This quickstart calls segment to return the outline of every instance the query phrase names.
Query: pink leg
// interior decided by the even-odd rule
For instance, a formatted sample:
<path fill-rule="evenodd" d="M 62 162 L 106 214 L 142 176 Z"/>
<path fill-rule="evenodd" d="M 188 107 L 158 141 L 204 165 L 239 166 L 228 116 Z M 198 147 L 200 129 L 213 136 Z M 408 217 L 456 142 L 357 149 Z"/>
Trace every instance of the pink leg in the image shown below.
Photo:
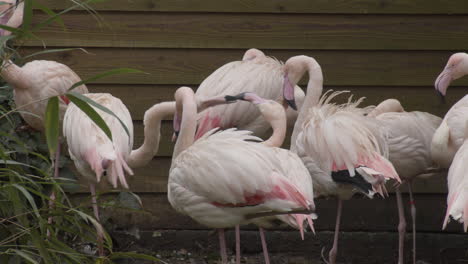
<path fill-rule="evenodd" d="M 264 255 L 265 263 L 266 264 L 270 264 L 270 262 L 268 252 L 266 241 L 263 228 L 260 227 L 259 229 L 261 240 Z"/>
<path fill-rule="evenodd" d="M 406 222 L 404 212 L 404 210 L 400 188 L 398 185 L 395 190 L 396 192 L 397 203 L 398 207 L 399 223 L 398 227 L 399 237 L 399 247 L 398 264 L 403 264 L 404 254 L 404 243 L 406 228 Z"/>
<path fill-rule="evenodd" d="M 95 185 L 91 183 L 90 185 L 90 189 L 92 197 L 92 205 L 95 217 L 98 222 L 100 222 L 99 214 L 98 210 L 98 206 L 97 202 L 96 195 Z M 98 246 L 99 256 L 104 256 L 103 243 L 103 234 L 101 230 L 97 230 L 97 236 L 98 234 L 97 242 Z"/>
<path fill-rule="evenodd" d="M 236 245 L 236 264 L 240 264 L 240 229 L 239 225 L 236 225 L 235 228 Z"/>
<path fill-rule="evenodd" d="M 333 246 L 329 253 L 329 264 L 335 264 L 336 262 L 336 257 L 337 255 L 338 245 L 339 229 L 341 216 L 342 208 L 342 200 L 340 199 L 338 199 L 338 203 L 337 214 L 335 230 Z"/>
<path fill-rule="evenodd" d="M 224 229 L 218 229 L 219 237 L 220 249 L 220 253 L 222 260 L 222 264 L 226 264 L 228 263 L 227 260 L 226 245 L 225 240 Z"/>
<path fill-rule="evenodd" d="M 411 211 L 412 223 L 412 227 L 413 245 L 413 263 L 415 264 L 416 262 L 416 209 L 413 197 L 412 188 L 411 183 L 412 185 L 412 182 L 408 182 L 408 186 L 410 198 Z"/>
<path fill-rule="evenodd" d="M 59 162 L 60 152 L 61 148 L 60 139 L 59 139 L 56 151 L 56 153 L 54 161 L 54 177 L 56 180 L 59 176 Z M 52 210 L 54 207 L 55 200 L 56 198 L 55 191 L 52 191 L 49 202 L 49 208 L 52 212 Z M 48 218 L 48 224 L 51 225 L 52 225 L 53 221 L 53 217 L 51 216 L 49 217 Z M 50 237 L 51 231 L 49 228 L 47 231 L 47 237 Z"/>

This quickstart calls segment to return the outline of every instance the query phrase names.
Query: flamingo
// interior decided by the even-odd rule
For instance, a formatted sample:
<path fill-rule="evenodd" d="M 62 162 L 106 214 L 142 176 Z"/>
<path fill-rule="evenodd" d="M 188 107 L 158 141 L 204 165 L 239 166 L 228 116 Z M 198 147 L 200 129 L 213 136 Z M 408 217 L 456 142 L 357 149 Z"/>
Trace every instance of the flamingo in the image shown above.
<path fill-rule="evenodd" d="M 329 254 L 329 262 L 335 264 L 338 246 L 338 236 L 342 207 L 342 200 L 351 198 L 354 193 L 360 192 L 371 198 L 377 192 L 384 196 L 386 191 L 384 184 L 387 179 L 400 180 L 393 166 L 384 156 L 386 149 L 386 144 L 383 131 L 376 133 L 380 129 L 377 125 L 363 115 L 368 110 L 357 107 L 362 100 L 352 102 L 351 97 L 347 104 L 339 105 L 330 104 L 330 100 L 337 96 L 340 92 L 325 96 L 319 99 L 323 88 L 323 77 L 320 65 L 312 58 L 304 55 L 292 57 L 285 62 L 285 86 L 294 86 L 307 71 L 309 76 L 305 100 L 297 119 L 292 136 L 291 149 L 299 155 L 308 169 L 313 180 L 315 196 L 338 196 L 337 216 L 333 246 Z"/>
<path fill-rule="evenodd" d="M 284 113 L 282 122 L 278 116 L 280 105 L 265 102 L 255 97 L 251 99 L 260 110 L 263 116 L 273 125 L 273 135 L 262 144 L 257 143 L 260 139 L 251 135 L 251 132 L 232 129 L 217 132 L 217 129 L 211 130 L 195 142 L 195 136 L 197 117 L 197 109 L 194 91 L 187 87 L 181 87 L 175 92 L 176 108 L 175 128 L 181 130 L 175 146 L 168 181 L 168 199 L 173 208 L 179 212 L 188 215 L 200 224 L 219 229 L 220 250 L 223 263 L 227 263 L 227 258 L 224 237 L 224 228 L 249 223 L 251 218 L 280 214 L 292 214 L 304 211 L 309 214 L 314 210 L 312 186 L 306 169 L 295 155 L 285 155 L 282 151 L 274 147 L 281 144 L 284 139 L 285 132 Z M 297 170 L 293 175 L 299 175 L 305 180 L 305 184 L 297 185 L 286 176 L 294 166 L 287 163 L 294 163 Z M 264 236 L 261 236 L 265 250 Z M 227 103 L 230 97 L 224 97 Z M 286 222 L 292 218 L 283 218 Z"/>
<path fill-rule="evenodd" d="M 441 124 L 433 137 L 431 149 L 434 160 L 444 168 L 449 168 L 448 181 L 448 185 L 449 193 L 447 199 L 447 210 L 443 225 L 444 230 L 449 220 L 450 216 L 459 221 L 464 223 L 464 229 L 466 232 L 467 226 L 468 204 L 466 172 L 466 140 L 467 130 L 466 125 L 468 121 L 468 95 L 466 95 L 456 103 L 451 108 L 446 114 Z M 468 74 L 468 54 L 464 53 L 455 53 L 449 59 L 446 66 L 437 78 L 435 82 L 435 90 L 444 98 L 451 81 L 458 79 Z"/>
<path fill-rule="evenodd" d="M 24 7 L 24 1 L 14 0 L 2 0 L 0 3 L 3 2 L 4 4 L 0 6 L 0 24 L 15 28 L 19 27 L 22 23 L 23 19 Z M 11 34 L 11 32 L 0 28 L 0 36 L 7 36 Z"/>
<path fill-rule="evenodd" d="M 109 127 L 112 133 L 112 142 L 91 119 L 74 104 L 70 104 L 65 114 L 63 126 L 63 133 L 67 140 L 70 155 L 83 179 L 88 182 L 92 198 L 92 206 L 95 217 L 99 222 L 99 214 L 96 196 L 95 184 L 99 181 L 106 170 L 109 183 L 116 188 L 119 182 L 124 188 L 129 188 L 125 176 L 125 172 L 132 175 L 132 168 L 142 167 L 148 163 L 158 151 L 161 123 L 164 118 L 172 115 L 175 111 L 175 102 L 165 102 L 154 105 L 145 112 L 144 119 L 144 143 L 137 149 L 132 151 L 133 141 L 133 128 L 132 119 L 128 110 L 120 99 L 106 93 L 85 94 L 85 96 L 108 108 L 121 119 L 129 131 L 129 136 L 116 118 L 98 109 L 94 108 L 101 116 Z M 103 232 L 102 228 L 97 228 L 99 255 L 103 256 Z"/>
<path fill-rule="evenodd" d="M 399 101 L 395 99 L 387 99 L 374 108 L 367 116 L 377 119 L 377 123 L 385 129 L 387 135 L 386 139 L 389 150 L 389 158 L 403 182 L 408 182 L 411 209 L 413 233 L 413 263 L 416 263 L 416 229 L 415 224 L 416 210 L 411 185 L 412 181 L 417 177 L 426 177 L 433 174 L 434 166 L 431 154 L 431 141 L 436 129 L 441 123 L 442 119 L 434 115 L 421 111 L 406 112 Z M 399 219 L 398 232 L 399 230 L 399 252 L 398 263 L 403 264 L 404 251 L 404 240 L 406 228 L 406 223 L 399 184 L 395 189 L 397 200 Z"/>
<path fill-rule="evenodd" d="M 281 62 L 273 58 L 265 56 L 264 53 L 257 49 L 248 49 L 244 55 L 242 61 L 234 61 L 226 64 L 219 68 L 206 78 L 200 85 L 196 92 L 197 99 L 202 100 L 219 95 L 232 94 L 238 94 L 244 92 L 253 92 L 266 99 L 280 100 L 288 104 L 294 109 L 287 108 L 287 116 L 288 124 L 292 126 L 297 116 L 297 107 L 301 107 L 304 96 L 304 93 L 299 86 L 289 87 L 283 91 L 283 66 Z M 199 115 L 199 127 L 196 136 L 198 138 L 208 131 L 216 127 L 226 128 L 235 127 L 244 130 L 249 130 L 258 136 L 264 137 L 269 129 L 268 123 L 262 118 L 260 113 L 255 106 L 246 102 L 239 102 L 235 104 L 222 105 L 202 111 Z"/>
<path fill-rule="evenodd" d="M 45 130 L 44 123 L 47 101 L 46 99 L 55 96 L 59 96 L 59 118 L 61 122 L 70 100 L 64 95 L 73 84 L 81 81 L 77 74 L 66 65 L 53 61 L 37 60 L 26 63 L 23 67 L 19 67 L 10 60 L 4 60 L 0 69 L 0 76 L 14 88 L 14 99 L 17 109 L 23 109 L 19 113 L 27 124 L 34 129 L 42 132 Z M 82 94 L 88 92 L 86 85 L 80 85 L 73 90 Z M 49 204 L 49 208 L 53 208 L 55 199 L 55 191 L 51 192 Z M 54 162 L 54 178 L 59 178 L 59 170 L 58 163 Z M 60 139 L 55 156 L 55 161 L 59 159 L 61 146 Z M 48 217 L 48 223 L 52 224 L 54 218 Z M 49 228 L 46 235 L 50 235 Z"/>

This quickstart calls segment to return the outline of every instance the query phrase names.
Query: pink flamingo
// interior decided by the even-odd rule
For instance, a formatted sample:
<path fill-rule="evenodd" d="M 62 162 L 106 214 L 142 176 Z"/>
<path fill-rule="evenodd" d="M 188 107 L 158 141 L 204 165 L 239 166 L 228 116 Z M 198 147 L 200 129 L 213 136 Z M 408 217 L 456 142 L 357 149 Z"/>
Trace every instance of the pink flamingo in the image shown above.
<path fill-rule="evenodd" d="M 459 221 L 464 223 L 464 231 L 466 231 L 468 224 L 468 203 L 466 167 L 467 156 L 466 145 L 468 114 L 468 94 L 454 104 L 445 116 L 440 126 L 437 130 L 432 141 L 432 154 L 435 161 L 443 167 L 447 168 L 450 167 L 448 177 L 448 185 L 449 193 L 447 199 L 447 210 L 443 226 L 444 230 L 451 216 L 451 217 Z M 451 81 L 458 79 L 468 74 L 468 54 L 464 53 L 455 53 L 449 59 L 445 68 L 437 78 L 435 82 L 435 90 L 444 98 Z"/>
<path fill-rule="evenodd" d="M 284 112 L 279 104 L 267 103 L 262 99 L 246 96 L 259 108 L 266 119 L 273 124 L 273 135 L 262 144 L 251 141 L 260 141 L 260 139 L 251 135 L 251 132 L 232 129 L 217 132 L 213 130 L 203 136 L 195 142 L 195 137 L 197 114 L 197 108 L 193 91 L 186 87 L 180 87 L 175 94 L 177 109 L 175 129 L 180 129 L 180 134 L 175 146 L 168 184 L 168 198 L 173 208 L 179 212 L 190 216 L 199 223 L 219 230 L 220 248 L 223 263 L 227 263 L 227 259 L 223 229 L 251 222 L 252 218 L 263 217 L 277 214 L 310 213 L 314 210 L 312 194 L 312 185 L 306 169 L 295 155 L 284 155 L 278 148 L 272 147 L 281 144 L 284 139 L 285 122 L 280 120 L 276 115 L 279 107 Z M 286 164 L 296 162 L 296 168 L 303 171 L 293 172 L 307 181 L 299 187 L 285 175 L 290 174 L 291 165 Z M 266 251 L 266 243 L 262 235 L 262 244 Z M 225 97 L 226 102 L 234 97 Z M 301 192 L 305 188 L 307 192 Z M 292 218 L 284 218 L 288 221 Z M 305 217 L 310 219 L 310 215 Z"/>
<path fill-rule="evenodd" d="M 4 4 L 0 6 L 0 24 L 15 28 L 19 27 L 22 23 L 23 19 L 24 7 L 24 1 L 14 0 L 1 0 Z M 6 36 L 11 34 L 9 30 L 0 29 L 0 36 Z"/>
<path fill-rule="evenodd" d="M 266 99 L 277 100 L 289 104 L 293 109 L 286 109 L 288 123 L 292 126 L 297 116 L 297 107 L 301 107 L 304 96 L 304 92 L 298 86 L 283 88 L 283 79 L 284 73 L 282 63 L 274 58 L 268 57 L 258 49 L 249 49 L 244 55 L 242 61 L 234 61 L 226 64 L 216 70 L 202 82 L 196 92 L 197 99 L 202 100 L 219 95 L 234 94 L 238 94 L 244 92 L 253 92 Z M 269 128 L 268 124 L 254 105 L 244 102 L 239 102 L 235 104 L 221 105 L 200 112 L 199 117 L 199 127 L 196 136 L 198 138 L 211 129 L 218 127 L 225 128 L 236 127 L 240 129 L 252 131 L 257 136 L 265 136 Z"/>
<path fill-rule="evenodd" d="M 413 233 L 413 263 L 416 263 L 416 228 L 415 224 L 416 210 L 411 185 L 412 181 L 418 177 L 427 177 L 434 174 L 435 170 L 431 154 L 431 141 L 436 129 L 441 123 L 442 119 L 429 113 L 417 111 L 409 112 L 405 112 L 399 101 L 395 99 L 388 99 L 379 104 L 376 108 L 371 111 L 367 116 L 377 119 L 378 125 L 384 128 L 386 132 L 386 140 L 389 150 L 389 158 L 403 182 L 408 182 L 411 209 Z M 403 264 L 404 254 L 404 240 L 406 228 L 406 222 L 404 214 L 404 209 L 399 184 L 396 188 L 396 193 L 399 217 L 399 223 L 398 227 L 399 235 L 399 252 L 398 263 Z"/>
<path fill-rule="evenodd" d="M 340 93 L 336 93 L 320 98 L 323 87 L 323 76 L 320 66 L 315 59 L 305 56 L 296 56 L 287 60 L 284 67 L 286 72 L 284 86 L 294 86 L 307 71 L 309 76 L 305 100 L 297 118 L 292 137 L 291 149 L 299 155 L 308 169 L 313 179 L 315 196 L 338 196 L 337 218 L 333 246 L 329 254 L 329 263 L 336 263 L 338 236 L 342 206 L 342 200 L 351 198 L 354 193 L 359 192 L 371 197 L 377 192 L 383 196 L 386 192 L 384 184 L 387 179 L 400 180 L 393 166 L 384 156 L 387 148 L 383 133 L 375 133 L 380 129 L 374 122 L 365 117 L 364 113 L 369 110 L 356 107 L 362 100 L 355 102 L 349 100 L 347 104 L 339 105 L 331 104 L 330 100 Z"/>

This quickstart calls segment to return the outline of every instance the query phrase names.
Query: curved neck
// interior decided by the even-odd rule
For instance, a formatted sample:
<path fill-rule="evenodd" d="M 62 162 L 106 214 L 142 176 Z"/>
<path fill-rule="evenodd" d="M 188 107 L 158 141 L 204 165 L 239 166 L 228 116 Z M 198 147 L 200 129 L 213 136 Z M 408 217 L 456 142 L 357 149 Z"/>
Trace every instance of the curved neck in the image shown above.
<path fill-rule="evenodd" d="M 183 87 L 178 89 L 175 95 L 176 103 L 176 112 L 182 115 L 181 119 L 181 123 L 180 132 L 177 141 L 175 145 L 173 154 L 172 159 L 176 159 L 179 154 L 193 144 L 195 136 L 197 120 L 197 106 L 194 93 L 192 89 L 185 87 Z"/>
<path fill-rule="evenodd" d="M 286 115 L 284 110 L 282 106 L 280 106 L 280 111 L 274 111 L 268 112 L 265 110 L 261 111 L 264 118 L 268 121 L 272 128 L 273 132 L 271 136 L 266 140 L 262 142 L 265 145 L 271 147 L 280 147 L 283 143 L 286 136 L 287 122 Z"/>
<path fill-rule="evenodd" d="M 323 76 L 321 68 L 319 64 L 312 58 L 308 57 L 300 62 L 300 66 L 303 71 L 292 80 L 294 86 L 299 81 L 307 70 L 309 78 L 303 105 L 300 110 L 297 118 L 291 138 L 291 149 L 294 150 L 295 148 L 295 142 L 298 135 L 302 130 L 302 126 L 305 118 L 310 109 L 311 108 L 318 104 L 321 95 L 323 90 Z"/>
<path fill-rule="evenodd" d="M 21 88 L 25 89 L 29 86 L 27 81 L 22 75 L 22 69 L 15 64 L 10 60 L 4 60 L 1 66 L 0 76 L 8 83 L 15 87 L 16 88 Z"/>
<path fill-rule="evenodd" d="M 132 151 L 127 162 L 130 167 L 135 168 L 143 166 L 149 163 L 156 154 L 158 150 L 159 146 L 160 137 L 161 121 L 166 117 L 173 115 L 175 112 L 175 102 L 163 102 L 155 105 L 146 111 L 144 117 L 144 141 L 142 145 L 137 149 Z"/>
<path fill-rule="evenodd" d="M 431 146 L 431 151 L 432 159 L 442 167 L 445 168 L 449 168 L 454 156 L 456 152 L 451 145 L 450 138 L 450 130 L 446 122 L 444 120 L 439 127 L 435 132 L 432 139 Z"/>

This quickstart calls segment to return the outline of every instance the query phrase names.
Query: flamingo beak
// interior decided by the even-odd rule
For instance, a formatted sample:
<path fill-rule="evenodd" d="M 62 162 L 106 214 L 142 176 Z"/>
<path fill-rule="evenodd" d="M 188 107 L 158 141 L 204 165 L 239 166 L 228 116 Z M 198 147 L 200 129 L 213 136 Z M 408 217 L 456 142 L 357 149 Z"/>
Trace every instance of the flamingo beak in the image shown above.
<path fill-rule="evenodd" d="M 294 87 L 289 80 L 287 73 L 284 77 L 283 92 L 283 97 L 287 104 L 293 109 L 297 111 L 297 106 L 295 101 L 294 92 Z"/>
<path fill-rule="evenodd" d="M 226 96 L 226 100 L 241 100 L 250 102 L 254 104 L 258 104 L 265 103 L 266 101 L 266 100 L 254 93 L 250 92 L 243 92 L 245 93 L 241 93 L 235 96 Z"/>
<path fill-rule="evenodd" d="M 174 115 L 173 122 L 173 126 L 174 132 L 172 138 L 172 142 L 175 142 L 177 140 L 180 130 L 180 123 L 181 119 L 178 115 L 177 110 L 176 113 Z"/>
<path fill-rule="evenodd" d="M 453 79 L 451 69 L 449 68 L 447 68 L 443 70 L 437 78 L 435 82 L 435 88 L 440 97 L 442 102 L 445 103 L 445 97 L 448 87 Z"/>

